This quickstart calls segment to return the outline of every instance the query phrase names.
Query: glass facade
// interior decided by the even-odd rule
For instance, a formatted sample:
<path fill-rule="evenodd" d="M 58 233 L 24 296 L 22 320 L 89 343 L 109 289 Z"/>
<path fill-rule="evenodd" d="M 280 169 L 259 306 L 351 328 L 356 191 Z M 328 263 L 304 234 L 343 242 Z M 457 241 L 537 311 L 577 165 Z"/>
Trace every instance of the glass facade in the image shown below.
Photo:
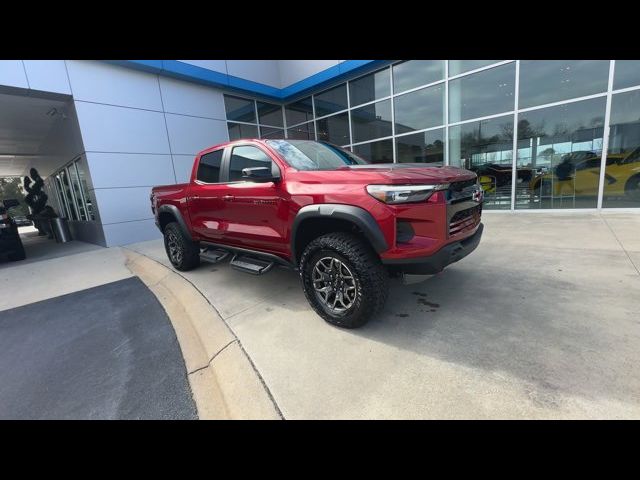
<path fill-rule="evenodd" d="M 347 148 L 375 163 L 396 162 L 460 166 L 476 172 L 484 189 L 487 209 L 640 208 L 640 60 L 409 60 L 393 62 L 389 65 L 319 90 L 284 105 L 225 94 L 228 127 L 232 139 L 245 137 L 313 139 L 331 142 Z"/>
<path fill-rule="evenodd" d="M 244 98 L 232 95 L 224 95 L 225 108 L 227 119 L 227 126 L 230 140 L 234 140 L 244 138 L 284 138 L 284 128 L 283 106 L 279 104 L 252 99 Z"/>
<path fill-rule="evenodd" d="M 69 220 L 92 221 L 96 219 L 91 195 L 89 191 L 84 170 L 80 158 L 76 160 L 53 175 L 55 186 L 55 192 L 57 196 L 60 209 L 59 215 L 68 218 Z"/>

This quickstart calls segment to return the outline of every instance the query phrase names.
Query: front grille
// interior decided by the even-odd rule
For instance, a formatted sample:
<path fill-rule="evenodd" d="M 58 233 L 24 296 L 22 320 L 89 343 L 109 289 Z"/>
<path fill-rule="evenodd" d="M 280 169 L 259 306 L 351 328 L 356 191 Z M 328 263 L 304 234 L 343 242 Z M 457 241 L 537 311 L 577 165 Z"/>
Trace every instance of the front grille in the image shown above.
<path fill-rule="evenodd" d="M 451 183 L 447 192 L 447 201 L 451 204 L 458 203 L 472 198 L 474 193 L 477 189 L 477 179 L 474 179 L 456 182 Z"/>
<path fill-rule="evenodd" d="M 455 213 L 451 219 L 449 225 L 449 235 L 452 236 L 475 228 L 480 223 L 482 206 L 481 204 Z"/>

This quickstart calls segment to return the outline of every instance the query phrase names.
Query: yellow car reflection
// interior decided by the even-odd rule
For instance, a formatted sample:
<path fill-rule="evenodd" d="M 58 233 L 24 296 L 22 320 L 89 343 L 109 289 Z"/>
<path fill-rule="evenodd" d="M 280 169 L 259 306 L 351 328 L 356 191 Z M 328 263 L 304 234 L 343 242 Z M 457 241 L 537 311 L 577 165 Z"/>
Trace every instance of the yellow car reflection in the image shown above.
<path fill-rule="evenodd" d="M 571 195 L 582 196 L 597 196 L 601 161 L 600 155 L 591 154 L 574 163 L 572 159 L 572 154 L 565 155 L 560 163 L 555 166 L 553 171 L 538 175 L 529 183 L 530 190 L 544 196 L 551 195 L 556 196 Z M 640 147 L 627 154 L 611 154 L 607 156 L 605 175 L 604 194 L 610 196 L 625 196 L 635 199 L 640 199 Z"/>

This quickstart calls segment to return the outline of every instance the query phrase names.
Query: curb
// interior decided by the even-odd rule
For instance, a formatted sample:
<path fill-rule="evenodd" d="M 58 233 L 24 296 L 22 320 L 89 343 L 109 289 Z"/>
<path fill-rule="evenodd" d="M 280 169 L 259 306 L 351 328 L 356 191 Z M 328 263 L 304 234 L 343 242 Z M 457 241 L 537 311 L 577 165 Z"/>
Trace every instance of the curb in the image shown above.
<path fill-rule="evenodd" d="M 200 419 L 282 419 L 280 412 L 237 338 L 208 301 L 189 281 L 158 262 L 134 251 L 122 248 L 126 258 L 126 266 L 152 291 L 164 308 L 174 328 L 183 356 L 191 389 Z"/>

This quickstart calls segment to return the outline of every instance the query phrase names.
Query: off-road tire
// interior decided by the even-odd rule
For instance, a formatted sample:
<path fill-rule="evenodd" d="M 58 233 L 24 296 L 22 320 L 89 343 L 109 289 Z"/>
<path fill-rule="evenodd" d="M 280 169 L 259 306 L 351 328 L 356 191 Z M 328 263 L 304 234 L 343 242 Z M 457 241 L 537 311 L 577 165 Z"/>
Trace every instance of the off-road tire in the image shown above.
<path fill-rule="evenodd" d="M 382 310 L 388 296 L 389 286 L 389 278 L 387 270 L 382 264 L 379 257 L 365 240 L 355 234 L 344 232 L 336 232 L 323 235 L 310 242 L 304 250 L 300 262 L 300 274 L 304 292 L 308 301 L 315 311 L 328 323 L 345 328 L 358 328 Z M 345 312 L 341 314 L 335 314 L 328 310 L 317 297 L 313 284 L 312 277 L 313 270 L 318 261 L 327 256 L 333 257 L 344 263 L 353 275 L 356 287 L 356 295 L 352 306 Z"/>
<path fill-rule="evenodd" d="M 198 243 L 194 242 L 187 238 L 183 231 L 180 227 L 177 222 L 171 222 L 164 227 L 164 240 L 165 250 L 170 261 L 177 270 L 186 271 L 196 268 L 200 263 L 200 248 Z M 171 248 L 174 247 L 180 250 L 181 255 L 172 254 Z"/>

